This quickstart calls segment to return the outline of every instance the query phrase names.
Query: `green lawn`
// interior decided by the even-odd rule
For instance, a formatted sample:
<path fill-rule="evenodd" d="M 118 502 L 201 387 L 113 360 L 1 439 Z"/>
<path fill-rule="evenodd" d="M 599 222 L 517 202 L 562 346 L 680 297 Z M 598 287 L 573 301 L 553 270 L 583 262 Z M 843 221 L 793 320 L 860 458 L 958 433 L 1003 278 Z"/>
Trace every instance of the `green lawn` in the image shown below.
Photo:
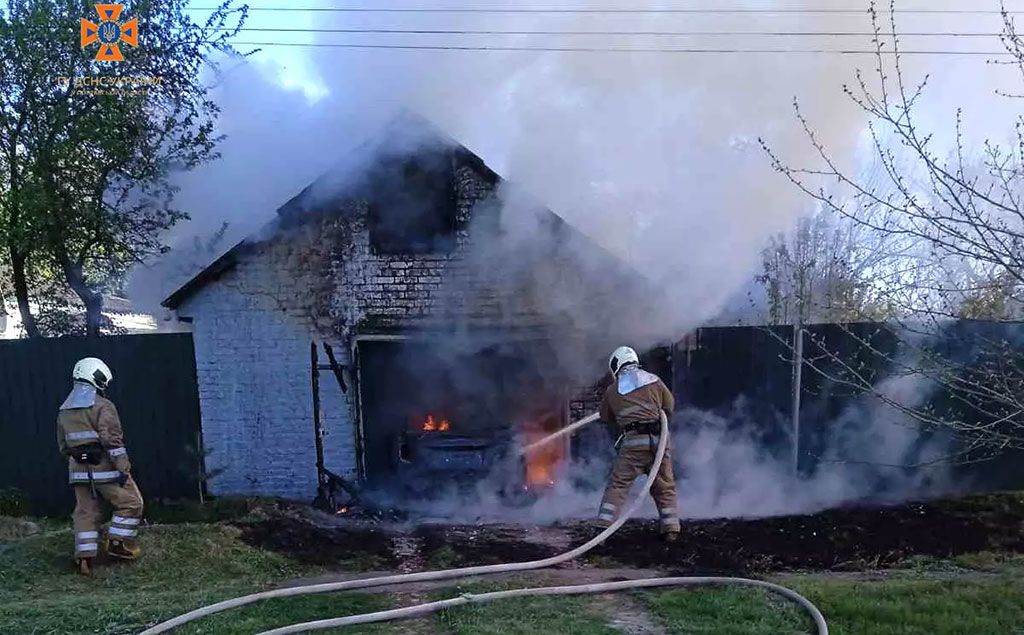
<path fill-rule="evenodd" d="M 871 634 L 880 635 L 971 635 L 983 633 L 1006 635 L 1019 635 L 1024 632 L 1024 567 L 1011 576 L 982 580 L 971 577 L 943 580 L 904 580 L 881 583 L 801 582 L 792 585 L 822 608 L 835 635 Z"/>
<path fill-rule="evenodd" d="M 865 582 L 851 582 L 787 579 L 787 585 L 805 595 L 823 611 L 833 635 L 1016 635 L 1024 633 L 1024 583 L 1021 579 L 1022 568 L 1014 578 L 1000 577 L 982 581 L 969 578 L 941 580 L 911 579 Z M 810 620 L 799 609 L 756 590 L 740 589 L 722 589 L 696 592 L 657 592 L 644 598 L 652 612 L 660 616 L 671 633 L 685 634 L 748 635 L 771 633 L 786 635 L 813 632 Z"/>
<path fill-rule="evenodd" d="M 207 603 L 271 587 L 286 580 L 319 574 L 323 571 L 241 543 L 237 530 L 223 524 L 159 525 L 145 532 L 145 557 L 135 565 L 102 567 L 94 580 L 81 579 L 71 572 L 68 557 L 71 531 L 46 522 L 40 535 L 0 540 L 0 634 L 118 635 L 136 633 L 153 623 Z M 1024 635 L 1024 558 L 982 553 L 949 561 L 917 560 L 882 581 L 829 578 L 821 575 L 785 576 L 784 583 L 807 595 L 825 614 L 835 635 Z M 618 603 L 628 603 L 673 634 L 759 635 L 812 633 L 810 620 L 788 601 L 753 589 L 729 589 L 669 590 L 614 597 L 536 598 L 457 608 L 424 620 L 336 631 L 350 633 L 530 634 L 609 635 L 617 632 L 610 623 Z M 349 593 L 292 598 L 258 604 L 201 621 L 177 631 L 183 633 L 244 634 L 290 623 L 394 607 L 409 602 L 408 598 L 379 593 Z M 510 586 L 479 583 L 432 592 L 425 600 Z"/>
<path fill-rule="evenodd" d="M 0 550 L 0 633 L 105 634 L 113 635 L 136 633 L 156 621 L 211 602 L 271 587 L 277 581 L 318 572 L 281 556 L 248 547 L 238 540 L 238 531 L 225 525 L 172 525 L 155 527 L 145 533 L 145 555 L 137 564 L 100 567 L 94 580 L 83 579 L 71 572 L 68 550 L 71 543 L 70 530 L 53 531 L 9 543 Z M 318 618 L 335 613 L 373 611 L 388 606 L 387 596 L 369 594 L 325 595 L 259 604 L 215 617 L 179 631 L 183 633 L 252 633 L 260 629 Z"/>
<path fill-rule="evenodd" d="M 587 597 L 579 596 L 529 598 L 501 601 L 478 605 L 472 605 L 444 611 L 439 614 L 442 632 L 457 635 L 536 635 L 540 633 L 555 633 L 569 635 L 616 635 L 617 631 L 607 624 L 607 620 Z M 455 587 L 446 592 L 438 592 L 432 599 L 437 600 L 465 593 L 480 593 L 510 589 L 521 585 L 477 583 Z"/>
<path fill-rule="evenodd" d="M 723 588 L 692 591 L 658 591 L 643 595 L 643 600 L 650 611 L 659 617 L 670 633 L 730 635 L 758 635 L 768 633 L 775 635 L 807 634 L 813 632 L 810 618 L 796 606 L 756 589 L 738 588 Z"/>

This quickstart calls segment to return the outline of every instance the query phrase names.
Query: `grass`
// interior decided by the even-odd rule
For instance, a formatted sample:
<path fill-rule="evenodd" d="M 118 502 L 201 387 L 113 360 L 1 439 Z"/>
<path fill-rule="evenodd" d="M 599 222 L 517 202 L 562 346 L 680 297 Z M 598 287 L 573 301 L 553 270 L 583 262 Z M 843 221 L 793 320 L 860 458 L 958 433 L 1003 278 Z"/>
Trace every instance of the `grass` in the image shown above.
<path fill-rule="evenodd" d="M 40 530 L 38 525 L 27 520 L 5 516 L 0 516 L 0 544 L 19 539 L 32 535 Z"/>
<path fill-rule="evenodd" d="M 834 635 L 972 635 L 979 633 L 1014 635 L 1024 632 L 1024 582 L 1021 575 L 1022 569 L 1014 575 L 1001 575 L 988 579 L 969 577 L 963 579 L 931 580 L 898 579 L 872 583 L 807 581 L 794 583 L 793 587 L 818 605 L 825 614 Z"/>
<path fill-rule="evenodd" d="M 146 516 L 149 521 L 156 524 L 201 523 L 210 523 L 243 519 L 257 507 L 261 500 L 256 498 L 229 498 L 212 499 L 202 503 L 190 500 L 176 501 L 164 501 L 158 500 L 146 502 Z"/>
<path fill-rule="evenodd" d="M 567 635 L 615 635 L 619 632 L 607 624 L 605 619 L 586 597 L 539 597 L 507 600 L 484 604 L 464 606 L 444 611 L 439 614 L 439 620 L 445 632 L 457 635 L 535 635 L 539 633 L 555 633 Z M 437 595 L 436 599 L 452 597 L 460 593 L 480 593 L 514 588 L 506 585 L 492 585 L 474 584 L 465 585 Z"/>
<path fill-rule="evenodd" d="M 756 589 L 721 588 L 692 591 L 675 590 L 654 592 L 641 596 L 649 611 L 657 617 L 670 633 L 730 635 L 758 635 L 766 633 L 777 635 L 806 634 L 812 632 L 809 618 L 804 616 L 797 608 L 769 597 L 767 593 Z"/>
<path fill-rule="evenodd" d="M 241 543 L 238 529 L 222 524 L 182 524 L 155 526 L 145 532 L 143 559 L 130 566 L 104 565 L 93 580 L 81 579 L 70 570 L 71 531 L 64 524 L 43 521 L 38 534 L 25 536 L 13 531 L 0 545 L 0 634 L 127 635 L 192 608 L 274 586 L 285 580 L 319 575 L 325 571 Z M 998 553 L 978 553 L 945 560 L 918 558 L 880 580 L 810 574 L 785 576 L 784 583 L 806 595 L 824 611 L 834 635 L 926 635 L 1024 634 L 1024 556 Z M 812 632 L 809 619 L 790 601 L 753 589 L 720 588 L 639 593 L 628 599 L 594 596 L 531 598 L 460 607 L 417 622 L 400 622 L 335 631 L 339 633 L 375 634 L 419 632 L 449 634 L 512 635 L 544 633 L 575 635 L 610 635 L 617 632 L 608 622 L 627 601 L 673 634 L 706 635 L 804 634 Z M 410 600 L 378 592 L 306 596 L 264 602 L 197 622 L 175 632 L 186 634 L 247 635 L 289 623 L 385 609 Z M 433 592 L 432 599 L 520 586 L 526 582 L 453 587 Z M 451 555 L 441 550 L 431 564 L 443 564 Z"/>
<path fill-rule="evenodd" d="M 249 547 L 238 540 L 238 530 L 224 525 L 194 525 L 156 526 L 145 533 L 143 559 L 129 566 L 113 564 L 98 568 L 95 579 L 83 579 L 71 572 L 69 552 L 72 537 L 69 530 L 53 531 L 11 542 L 0 553 L 0 633 L 122 634 L 135 633 L 155 622 L 208 603 L 268 588 L 280 580 L 319 573 L 315 568 L 302 566 L 284 557 Z M 181 633 L 252 633 L 266 627 L 354 612 L 362 612 L 387 607 L 388 596 L 367 594 L 334 594 L 263 603 L 197 623 L 193 628 L 180 629 Z"/>
<path fill-rule="evenodd" d="M 431 569 L 446 569 L 455 566 L 458 558 L 457 554 L 451 546 L 444 545 L 430 553 L 426 560 L 427 566 Z"/>
<path fill-rule="evenodd" d="M 862 581 L 829 580 L 818 576 L 789 576 L 783 583 L 809 598 L 825 614 L 832 635 L 974 635 L 979 633 L 1009 635 L 1024 633 L 1024 581 L 1023 568 L 1003 569 L 1001 574 L 978 576 L 976 572 L 948 579 L 936 579 L 927 572 L 903 571 L 886 580 Z M 813 633 L 811 621 L 795 604 L 757 590 L 724 588 L 711 590 L 657 592 L 643 596 L 649 610 L 660 618 L 671 634 L 753 635 L 763 633 L 792 634 Z"/>

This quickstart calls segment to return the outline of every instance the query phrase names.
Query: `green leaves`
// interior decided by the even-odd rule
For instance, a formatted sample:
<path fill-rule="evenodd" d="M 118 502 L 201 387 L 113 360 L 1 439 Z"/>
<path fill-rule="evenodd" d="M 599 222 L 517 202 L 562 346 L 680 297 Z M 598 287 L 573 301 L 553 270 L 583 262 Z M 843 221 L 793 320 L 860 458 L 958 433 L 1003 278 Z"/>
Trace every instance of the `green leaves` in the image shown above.
<path fill-rule="evenodd" d="M 139 19 L 139 48 L 124 47 L 124 62 L 95 62 L 95 51 L 79 46 L 79 21 L 95 12 L 91 3 L 74 0 L 10 0 L 0 24 L 0 235 L 14 278 L 24 278 L 27 287 L 18 292 L 19 299 L 40 289 L 40 278 L 63 279 L 63 288 L 72 290 L 86 307 L 89 333 L 98 334 L 103 294 L 119 286 L 129 267 L 164 251 L 163 233 L 188 215 L 174 206 L 174 189 L 169 180 L 176 171 L 190 170 L 214 158 L 219 137 L 215 134 L 218 111 L 203 80 L 204 71 L 215 68 L 214 53 L 232 53 L 228 40 L 241 26 L 245 14 L 226 2 L 202 24 L 196 24 L 186 12 L 187 0 L 141 0 L 127 3 L 122 19 Z"/>

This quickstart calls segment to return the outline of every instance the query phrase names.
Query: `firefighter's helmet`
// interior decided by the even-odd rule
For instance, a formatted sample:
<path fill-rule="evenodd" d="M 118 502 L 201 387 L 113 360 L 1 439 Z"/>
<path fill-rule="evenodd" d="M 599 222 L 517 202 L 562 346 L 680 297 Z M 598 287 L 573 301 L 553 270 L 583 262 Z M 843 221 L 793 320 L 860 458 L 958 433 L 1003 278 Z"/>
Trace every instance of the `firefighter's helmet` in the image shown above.
<path fill-rule="evenodd" d="M 627 346 L 623 346 L 616 349 L 612 354 L 609 360 L 609 369 L 614 376 L 625 366 L 629 364 L 639 364 L 639 359 L 635 350 Z"/>
<path fill-rule="evenodd" d="M 113 379 L 112 373 L 108 366 L 101 360 L 97 358 L 90 357 L 79 360 L 75 365 L 73 371 L 72 376 L 75 381 L 82 381 L 90 384 L 101 390 L 105 390 Z"/>

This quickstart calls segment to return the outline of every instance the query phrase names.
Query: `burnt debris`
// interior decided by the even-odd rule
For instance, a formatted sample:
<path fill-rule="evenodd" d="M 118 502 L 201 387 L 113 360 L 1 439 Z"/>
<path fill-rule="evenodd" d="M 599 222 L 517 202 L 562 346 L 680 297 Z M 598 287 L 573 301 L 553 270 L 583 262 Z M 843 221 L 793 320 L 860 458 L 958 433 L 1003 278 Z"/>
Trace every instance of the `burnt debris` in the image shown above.
<path fill-rule="evenodd" d="M 891 568 L 914 556 L 948 557 L 986 551 L 1024 553 L 1024 494 L 1003 494 L 887 507 L 851 507 L 808 515 L 765 518 L 684 521 L 680 541 L 669 546 L 660 542 L 654 520 L 630 521 L 605 544 L 568 566 L 620 566 L 658 569 L 679 574 L 706 573 L 736 574 L 791 570 L 855 570 Z M 460 526 L 399 522 L 361 513 L 331 515 L 277 509 L 270 517 L 245 527 L 242 538 L 250 544 L 288 554 L 306 562 L 328 565 L 371 559 L 382 564 L 399 560 L 391 548 L 395 536 L 412 535 L 422 544 L 426 563 L 442 559 L 447 567 L 527 560 L 551 556 L 592 537 L 596 530 L 585 522 L 543 527 L 499 525 Z"/>

